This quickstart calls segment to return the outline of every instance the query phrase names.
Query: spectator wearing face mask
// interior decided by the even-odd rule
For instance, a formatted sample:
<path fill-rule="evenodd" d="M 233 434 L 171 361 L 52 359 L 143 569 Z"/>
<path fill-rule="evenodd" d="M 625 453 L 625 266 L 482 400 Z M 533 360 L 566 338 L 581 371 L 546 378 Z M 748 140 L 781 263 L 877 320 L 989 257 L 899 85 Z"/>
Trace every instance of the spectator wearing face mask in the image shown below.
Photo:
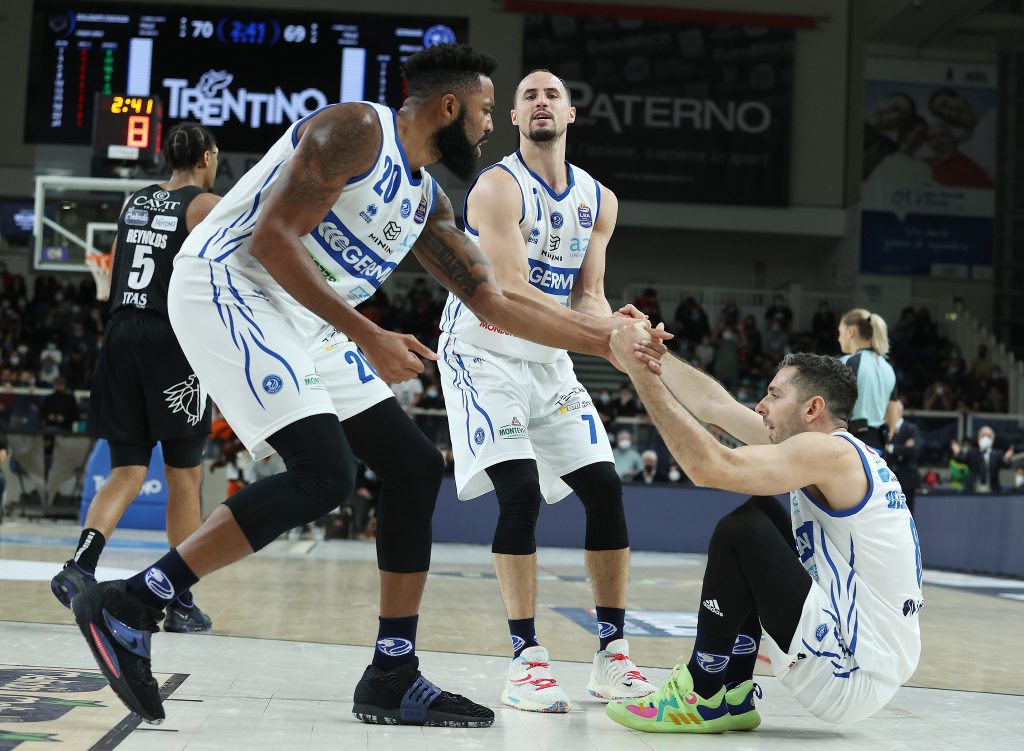
<path fill-rule="evenodd" d="M 426 379 L 423 393 L 416 406 L 420 409 L 427 410 L 437 410 L 444 409 L 444 400 L 437 382 L 431 377 Z M 416 423 L 424 434 L 431 442 L 436 444 L 441 424 L 447 420 L 442 416 L 418 414 L 415 418 Z"/>
<path fill-rule="evenodd" d="M 632 479 L 633 483 L 641 483 L 649 485 L 655 483 L 665 483 L 669 481 L 667 475 L 658 469 L 658 456 L 655 451 L 649 450 L 640 455 L 643 465 L 642 470 L 634 475 Z"/>
<path fill-rule="evenodd" d="M 995 431 L 989 426 L 983 426 L 978 431 L 976 448 L 968 446 L 962 447 L 955 439 L 951 444 L 954 457 L 967 466 L 969 471 L 964 483 L 964 492 L 969 493 L 985 494 L 1002 492 L 999 477 L 1000 470 L 1011 465 L 1014 453 L 1014 446 L 1009 446 L 1003 453 L 994 449 Z"/>
<path fill-rule="evenodd" d="M 617 435 L 613 453 L 616 472 L 623 481 L 628 481 L 635 475 L 643 470 L 644 464 L 641 456 L 632 446 L 632 438 L 629 431 L 621 430 Z"/>
<path fill-rule="evenodd" d="M 674 462 L 671 462 L 668 467 L 666 474 L 669 483 L 679 483 L 683 481 L 685 477 L 678 465 Z"/>

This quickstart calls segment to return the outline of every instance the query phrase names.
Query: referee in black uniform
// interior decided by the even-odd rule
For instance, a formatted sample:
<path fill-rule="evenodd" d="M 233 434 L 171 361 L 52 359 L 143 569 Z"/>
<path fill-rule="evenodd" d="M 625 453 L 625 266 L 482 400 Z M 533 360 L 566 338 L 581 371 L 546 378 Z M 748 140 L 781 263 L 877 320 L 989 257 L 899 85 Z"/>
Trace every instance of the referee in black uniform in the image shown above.
<path fill-rule="evenodd" d="M 851 368 L 857 377 L 858 396 L 849 425 L 850 432 L 865 443 L 884 454 L 890 426 L 898 420 L 895 403 L 897 396 L 895 371 L 888 360 L 889 344 L 886 322 L 879 316 L 859 307 L 846 313 L 840 321 L 838 341 L 844 356 L 840 359 Z"/>
<path fill-rule="evenodd" d="M 210 405 L 174 335 L 167 315 L 167 294 L 174 258 L 190 231 L 204 219 L 220 199 L 209 192 L 216 178 L 219 152 L 212 132 L 196 123 L 180 123 L 169 130 L 164 146 L 164 159 L 172 175 L 168 181 L 141 189 L 127 200 L 119 217 L 111 277 L 110 318 L 92 384 L 88 423 L 90 433 L 109 442 L 112 472 L 91 503 L 77 551 L 50 583 L 54 594 L 67 608 L 74 596 L 95 583 L 95 571 L 100 553 L 127 508 L 142 490 L 155 442 L 161 442 L 168 490 L 167 535 L 172 548 L 181 542 L 200 525 L 201 461 L 210 427 Z M 188 592 L 168 607 L 163 626 L 167 631 L 209 632 L 213 621 L 194 604 Z"/>

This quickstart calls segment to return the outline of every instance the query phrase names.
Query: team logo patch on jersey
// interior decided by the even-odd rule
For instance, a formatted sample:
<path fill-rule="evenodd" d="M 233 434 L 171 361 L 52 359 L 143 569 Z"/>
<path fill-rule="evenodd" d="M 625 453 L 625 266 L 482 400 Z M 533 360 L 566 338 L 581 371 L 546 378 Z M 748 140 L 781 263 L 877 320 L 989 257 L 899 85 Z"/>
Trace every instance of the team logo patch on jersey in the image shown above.
<path fill-rule="evenodd" d="M 400 206 L 400 215 L 403 219 L 408 218 L 412 210 L 411 206 L 411 202 L 407 199 L 403 199 Z"/>
<path fill-rule="evenodd" d="M 560 212 L 555 211 L 551 213 L 550 220 L 552 225 L 556 230 L 562 227 L 564 223 L 564 218 Z"/>
<path fill-rule="evenodd" d="M 528 438 L 528 431 L 515 416 L 510 424 L 500 427 L 498 432 L 500 437 L 504 439 L 523 439 Z"/>
<path fill-rule="evenodd" d="M 593 225 L 593 220 L 590 208 L 585 203 L 580 203 L 578 210 L 579 225 L 583 228 L 591 228 Z"/>
<path fill-rule="evenodd" d="M 131 226 L 145 226 L 149 221 L 149 213 L 146 209 L 130 208 L 124 213 L 124 219 L 125 223 Z"/>
<path fill-rule="evenodd" d="M 825 623 L 818 625 L 815 631 L 815 637 L 818 641 L 822 641 L 828 633 L 828 629 Z"/>
<path fill-rule="evenodd" d="M 890 471 L 884 467 L 878 469 L 878 474 L 883 483 L 889 482 L 891 475 Z"/>
<path fill-rule="evenodd" d="M 474 434 L 474 440 L 477 445 L 482 445 L 485 439 L 485 431 L 481 428 L 477 428 Z"/>
<path fill-rule="evenodd" d="M 152 228 L 156 230 L 163 231 L 172 232 L 176 230 L 178 225 L 178 218 L 173 216 L 157 215 L 152 218 Z"/>
<path fill-rule="evenodd" d="M 198 424 L 201 419 L 204 405 L 197 376 L 193 373 L 186 380 L 164 390 L 168 407 L 173 414 L 184 413 L 189 425 L 194 426 Z"/>
<path fill-rule="evenodd" d="M 533 244 L 539 244 L 540 228 L 533 228 L 527 241 L 528 243 Z"/>
<path fill-rule="evenodd" d="M 283 380 L 279 375 L 272 374 L 265 377 L 262 382 L 262 386 L 265 392 L 269 394 L 277 394 L 283 387 Z"/>
<path fill-rule="evenodd" d="M 376 215 L 378 210 L 375 204 L 371 204 L 362 212 L 358 215 L 367 223 L 371 223 Z"/>
<path fill-rule="evenodd" d="M 413 218 L 414 222 L 418 224 L 423 224 L 426 218 L 427 204 L 427 200 L 425 196 L 421 197 L 421 198 Z"/>
<path fill-rule="evenodd" d="M 160 568 L 152 567 L 147 570 L 144 579 L 146 586 L 158 597 L 164 600 L 169 600 L 173 598 L 174 594 L 174 589 L 169 579 Z"/>
<path fill-rule="evenodd" d="M 395 638 L 385 638 L 377 640 L 376 645 L 377 650 L 388 656 L 395 657 L 403 656 L 413 651 L 413 643 L 406 639 L 394 637 Z"/>

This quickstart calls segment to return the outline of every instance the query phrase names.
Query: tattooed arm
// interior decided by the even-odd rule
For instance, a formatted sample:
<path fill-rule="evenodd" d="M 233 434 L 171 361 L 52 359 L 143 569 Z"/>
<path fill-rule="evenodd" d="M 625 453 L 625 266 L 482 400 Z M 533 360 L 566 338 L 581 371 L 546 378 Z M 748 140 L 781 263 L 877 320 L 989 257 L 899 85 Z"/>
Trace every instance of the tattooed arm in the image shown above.
<path fill-rule="evenodd" d="M 326 109 L 301 125 L 297 148 L 280 169 L 280 174 L 272 185 L 252 236 L 250 252 L 282 287 L 305 308 L 355 341 L 385 382 L 398 382 L 412 378 L 423 371 L 423 364 L 415 355 L 436 359 L 436 355 L 411 336 L 385 331 L 357 312 L 331 289 L 303 246 L 300 238 L 313 230 L 336 202 L 345 184 L 351 177 L 365 173 L 374 166 L 381 139 L 379 122 L 374 111 L 360 104 L 345 104 Z"/>
<path fill-rule="evenodd" d="M 461 299 L 480 318 L 517 336 L 545 345 L 609 358 L 608 338 L 613 329 L 630 322 L 624 318 L 597 318 L 562 308 L 555 310 L 547 300 L 536 300 L 533 294 L 523 294 L 513 289 L 500 288 L 495 278 L 493 266 L 474 241 L 456 226 L 450 201 L 439 187 L 437 206 L 412 250 L 425 268 L 441 283 Z M 555 316 L 569 319 L 570 325 L 553 326 Z"/>

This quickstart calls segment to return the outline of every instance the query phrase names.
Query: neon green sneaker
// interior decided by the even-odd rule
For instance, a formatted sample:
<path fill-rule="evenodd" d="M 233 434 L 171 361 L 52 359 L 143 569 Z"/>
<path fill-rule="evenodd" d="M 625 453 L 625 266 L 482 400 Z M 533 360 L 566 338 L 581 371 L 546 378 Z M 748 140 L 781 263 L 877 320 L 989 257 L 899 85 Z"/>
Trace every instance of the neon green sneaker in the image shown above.
<path fill-rule="evenodd" d="M 685 664 L 676 665 L 669 680 L 655 692 L 643 698 L 610 702 L 606 707 L 606 713 L 612 720 L 631 729 L 648 732 L 691 733 L 719 733 L 733 729 L 734 718 L 730 715 L 724 687 L 708 700 L 693 692 L 693 681 Z"/>
<path fill-rule="evenodd" d="M 750 679 L 728 690 L 725 698 L 732 722 L 730 729 L 737 731 L 748 731 L 757 728 L 761 723 L 761 718 L 755 707 L 754 697 L 761 698 L 762 694 L 760 686 Z"/>

